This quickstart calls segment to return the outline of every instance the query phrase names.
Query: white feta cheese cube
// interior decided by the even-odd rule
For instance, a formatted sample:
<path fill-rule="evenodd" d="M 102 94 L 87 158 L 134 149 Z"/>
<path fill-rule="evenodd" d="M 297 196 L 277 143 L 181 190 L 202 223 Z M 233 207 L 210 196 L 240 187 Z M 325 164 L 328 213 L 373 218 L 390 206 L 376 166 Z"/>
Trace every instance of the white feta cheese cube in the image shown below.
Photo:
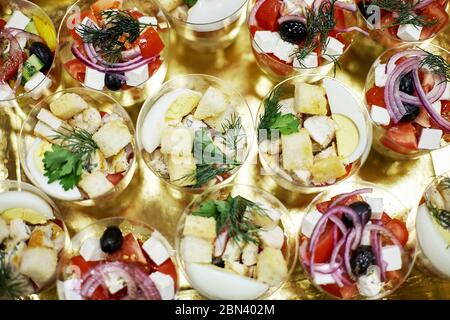
<path fill-rule="evenodd" d="M 450 100 L 450 82 L 447 82 L 446 84 L 446 88 L 444 92 L 439 99 L 442 100 Z"/>
<path fill-rule="evenodd" d="M 331 284 L 335 283 L 335 281 L 331 274 L 327 274 L 318 272 L 314 272 L 314 282 L 318 285 L 322 285 Z M 330 270 L 331 270 L 331 265 L 327 263 L 322 263 L 324 264 L 317 264 L 315 265 L 318 270 L 319 271 L 326 272 Z"/>
<path fill-rule="evenodd" d="M 159 239 L 153 236 L 152 236 L 146 241 L 145 241 L 142 247 L 144 250 L 153 261 L 158 265 L 160 265 L 167 260 L 170 256 L 169 252 L 168 251 L 163 244 Z"/>
<path fill-rule="evenodd" d="M 93 238 L 87 238 L 82 244 L 79 250 L 80 255 L 82 256 L 85 261 L 100 261 L 105 259 L 106 257 L 106 253 L 101 250 L 100 241 L 99 239 Z"/>
<path fill-rule="evenodd" d="M 372 245 L 371 244 L 370 238 L 371 232 L 366 229 L 365 228 L 362 234 L 360 245 L 368 246 Z M 368 225 L 373 224 L 369 221 L 366 225 Z"/>
<path fill-rule="evenodd" d="M 29 92 L 36 88 L 45 78 L 45 76 L 43 73 L 39 72 L 38 72 L 35 74 L 25 83 L 24 88 L 26 92 Z"/>
<path fill-rule="evenodd" d="M 9 85 L 5 83 L 6 84 L 0 84 L 0 101 L 3 100 L 8 100 L 14 98 L 15 96 L 13 91 Z"/>
<path fill-rule="evenodd" d="M 330 118 L 326 116 L 312 116 L 305 120 L 304 125 L 312 139 L 318 143 L 323 147 L 327 147 L 335 135 L 335 130 L 334 121 Z"/>
<path fill-rule="evenodd" d="M 282 229 L 278 226 L 276 226 L 276 227 L 270 230 L 260 230 L 258 233 L 259 237 L 262 242 L 263 246 L 268 246 L 277 249 L 281 249 L 284 243 L 284 233 Z"/>
<path fill-rule="evenodd" d="M 302 13 L 302 8 L 298 5 L 296 0 L 284 0 L 283 3 L 282 10 L 281 8 L 281 13 L 283 16 L 292 15 L 301 15 Z M 310 1 L 312 0 L 307 0 Z"/>
<path fill-rule="evenodd" d="M 119 273 L 111 272 L 109 273 L 104 273 L 103 275 L 103 279 L 107 287 L 110 294 L 114 294 L 125 288 L 126 284 L 125 280 L 121 278 L 118 274 Z"/>
<path fill-rule="evenodd" d="M 314 68 L 318 66 L 318 57 L 317 53 L 314 52 L 309 54 L 301 61 L 299 61 L 295 56 L 294 59 L 293 66 L 296 68 Z"/>
<path fill-rule="evenodd" d="M 389 245 L 381 248 L 381 257 L 383 261 L 387 264 L 386 267 L 386 271 L 393 271 L 398 270 L 402 268 L 402 259 L 401 252 L 400 248 L 396 245 Z"/>
<path fill-rule="evenodd" d="M 295 50 L 298 46 L 288 42 L 281 39 L 279 39 L 274 49 L 273 53 L 276 57 L 285 62 L 290 63 L 292 62 L 294 57 L 293 54 Z"/>
<path fill-rule="evenodd" d="M 81 295 L 80 292 L 81 284 L 81 280 L 76 278 L 72 278 L 72 279 L 65 280 L 63 283 L 63 288 L 65 300 L 83 300 Z"/>
<path fill-rule="evenodd" d="M 63 125 L 63 121 L 54 115 L 49 110 L 42 108 L 37 115 L 37 119 L 41 121 L 50 127 L 55 130 L 58 130 Z"/>
<path fill-rule="evenodd" d="M 397 36 L 401 39 L 405 41 L 417 41 L 420 39 L 420 35 L 422 30 L 422 26 L 417 26 L 410 24 L 403 24 L 405 25 L 400 25 L 397 32 Z"/>
<path fill-rule="evenodd" d="M 44 77 L 38 86 L 33 89 L 29 94 L 33 100 L 39 100 L 44 93 L 44 91 L 49 89 L 50 88 L 52 84 L 52 80 L 48 77 Z"/>
<path fill-rule="evenodd" d="M 315 226 L 319 220 L 322 216 L 322 215 L 323 214 L 316 210 L 306 215 L 303 219 L 302 226 L 301 231 L 302 229 L 302 234 L 309 238 L 311 237 L 313 231 Z"/>
<path fill-rule="evenodd" d="M 442 110 L 442 104 L 440 100 L 437 101 L 432 104 L 433 109 L 437 112 L 436 113 L 440 115 Z"/>
<path fill-rule="evenodd" d="M 29 239 L 31 233 L 30 229 L 23 220 L 19 219 L 15 219 L 11 221 L 9 226 L 10 230 L 10 236 L 13 240 L 14 242 L 18 242 L 25 241 Z"/>
<path fill-rule="evenodd" d="M 24 30 L 30 21 L 30 18 L 29 18 L 20 11 L 15 10 L 5 26 L 7 28 L 14 28 Z"/>
<path fill-rule="evenodd" d="M 382 198 L 369 197 L 365 197 L 365 202 L 367 202 L 371 208 L 371 219 L 373 219 L 380 220 L 384 211 L 384 207 L 383 200 Z"/>
<path fill-rule="evenodd" d="M 364 296 L 371 297 L 376 295 L 381 292 L 383 285 L 380 278 L 380 272 L 379 267 L 375 266 L 376 265 L 372 265 L 367 269 L 366 273 L 358 278 L 357 287 L 360 294 Z"/>
<path fill-rule="evenodd" d="M 257 45 L 259 49 L 266 53 L 273 53 L 276 47 L 278 42 L 281 38 L 277 32 L 265 31 L 257 31 L 254 36 L 254 40 Z"/>
<path fill-rule="evenodd" d="M 127 79 L 126 83 L 130 86 L 139 86 L 148 80 L 149 76 L 148 69 L 148 65 L 145 65 L 130 71 L 124 73 Z"/>
<path fill-rule="evenodd" d="M 86 67 L 86 70 L 85 79 L 84 83 L 86 87 L 98 90 L 102 90 L 104 86 L 105 82 L 105 78 L 106 74 L 104 73 L 88 67 Z"/>
<path fill-rule="evenodd" d="M 339 56 L 343 54 L 344 49 L 345 45 L 335 38 L 331 37 L 327 37 L 327 45 L 326 49 L 323 54 L 324 58 L 330 61 L 334 61 L 335 59 L 339 58 Z"/>
<path fill-rule="evenodd" d="M 371 117 L 374 122 L 381 125 L 389 125 L 390 121 L 390 117 L 388 111 L 384 108 L 380 107 L 376 105 L 372 105 L 371 110 Z"/>
<path fill-rule="evenodd" d="M 154 283 L 160 295 L 162 300 L 171 300 L 174 298 L 175 294 L 175 288 L 174 281 L 172 277 L 166 274 L 156 271 L 158 272 L 151 273 L 149 277 Z"/>
<path fill-rule="evenodd" d="M 141 16 L 143 17 L 139 17 L 138 20 L 139 22 L 145 24 L 149 24 L 153 26 L 156 26 L 158 24 L 158 20 L 154 17 L 150 16 Z"/>
<path fill-rule="evenodd" d="M 433 129 L 423 128 L 419 139 L 418 147 L 419 149 L 432 150 L 440 148 L 441 139 L 443 132 L 442 130 L 438 129 Z"/>
<path fill-rule="evenodd" d="M 378 87 L 384 87 L 386 83 L 387 79 L 386 68 L 386 64 L 378 64 L 375 68 L 375 85 Z"/>
<path fill-rule="evenodd" d="M 24 49 L 27 43 L 27 39 L 24 37 L 19 37 L 17 38 L 16 38 L 21 48 Z"/>

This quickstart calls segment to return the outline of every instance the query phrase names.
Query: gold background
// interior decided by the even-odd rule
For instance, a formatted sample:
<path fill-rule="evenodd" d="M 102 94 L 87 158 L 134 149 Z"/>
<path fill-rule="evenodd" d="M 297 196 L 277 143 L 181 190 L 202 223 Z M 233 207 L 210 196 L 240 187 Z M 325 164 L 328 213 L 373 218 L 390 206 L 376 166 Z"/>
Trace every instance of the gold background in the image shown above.
<path fill-rule="evenodd" d="M 184 208 L 192 198 L 172 190 L 160 182 L 139 158 L 139 166 L 129 187 L 113 202 L 107 203 L 102 207 L 78 207 L 59 201 L 58 205 L 72 234 L 98 218 L 114 216 L 124 216 L 139 219 L 158 229 L 173 243 L 177 221 Z M 211 53 L 195 52 L 177 41 L 174 32 L 172 34 L 171 58 L 167 79 L 180 74 L 201 73 L 213 75 L 228 81 L 246 97 L 254 116 L 262 98 L 274 84 L 260 71 L 255 62 L 251 51 L 247 29 L 244 24 L 237 40 L 231 47 Z M 364 166 L 353 180 L 366 180 L 386 187 L 400 197 L 407 206 L 414 208 L 423 191 L 434 175 L 450 170 L 450 147 L 415 160 L 403 161 L 395 161 L 384 157 L 373 150 Z M 365 39 L 358 35 L 355 42 L 343 58 L 336 77 L 351 87 L 361 98 L 366 75 L 373 61 L 384 49 L 371 39 Z M 13 179 L 22 176 L 17 155 L 16 140 L 24 114 L 19 108 L 3 110 L 0 119 L 0 179 L 8 178 Z M 268 177 L 258 175 L 261 169 L 260 165 L 247 164 L 240 171 L 235 181 L 247 184 L 254 184 L 272 193 L 284 203 L 291 213 L 297 228 L 300 224 L 302 211 L 313 197 L 289 192 L 279 187 Z M 416 267 L 408 279 L 390 299 L 450 299 L 450 280 L 443 280 L 426 275 Z M 326 297 L 314 289 L 297 263 L 295 270 L 289 281 L 272 297 L 275 299 L 320 299 Z M 35 0 L 53 19 L 57 28 L 67 8 L 74 1 L 66 0 Z M 196 299 L 201 298 L 182 278 L 179 299 Z M 450 41 L 450 24 L 433 42 L 447 48 Z M 35 298 L 48 299 L 56 299 L 56 290 L 51 290 Z M 135 122 L 141 104 L 127 109 Z M 256 163 L 256 153 L 254 148 L 249 162 Z M 24 111 L 29 110 L 30 105 L 21 105 Z M 58 89 L 65 88 L 64 78 Z"/>

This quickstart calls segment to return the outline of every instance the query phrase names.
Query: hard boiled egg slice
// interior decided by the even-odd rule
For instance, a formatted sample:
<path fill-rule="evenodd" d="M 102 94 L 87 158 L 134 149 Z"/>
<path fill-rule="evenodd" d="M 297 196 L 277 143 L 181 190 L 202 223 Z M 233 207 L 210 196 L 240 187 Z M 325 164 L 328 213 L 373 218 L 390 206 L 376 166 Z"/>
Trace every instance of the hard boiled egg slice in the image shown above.
<path fill-rule="evenodd" d="M 332 115 L 336 114 L 340 114 L 347 117 L 353 122 L 357 129 L 359 134 L 355 135 L 346 136 L 347 141 L 341 141 L 342 145 L 347 144 L 356 146 L 351 154 L 343 157 L 343 160 L 346 165 L 359 159 L 363 154 L 365 152 L 368 141 L 370 141 L 368 135 L 371 135 L 371 132 L 367 125 L 361 108 L 357 100 L 353 96 L 342 84 L 335 80 L 329 79 L 324 79 L 323 82 L 329 103 Z M 348 126 L 345 129 L 347 133 L 353 130 L 347 121 L 342 121 L 342 124 Z M 349 148 L 344 148 L 347 153 Z"/>
<path fill-rule="evenodd" d="M 45 200 L 38 196 L 30 192 L 26 191 L 10 191 L 6 192 L 0 193 L 0 209 L 1 215 L 6 214 L 14 213 L 14 209 L 22 209 L 22 211 L 32 212 L 35 219 L 39 215 L 39 221 L 44 220 L 44 222 L 47 220 L 54 219 L 53 209 Z"/>
<path fill-rule="evenodd" d="M 37 137 L 28 151 L 27 156 L 26 163 L 29 171 L 39 186 L 44 192 L 53 197 L 63 200 L 69 201 L 73 201 L 82 199 L 82 196 L 79 190 L 76 186 L 66 192 L 59 183 L 59 181 L 55 181 L 51 183 L 48 183 L 48 178 L 44 176 L 45 171 L 44 170 L 43 162 L 42 162 L 45 152 L 51 149 L 51 144 Z"/>
<path fill-rule="evenodd" d="M 186 272 L 190 279 L 192 285 L 203 295 L 211 299 L 226 300 L 253 300 L 258 298 L 264 294 L 269 289 L 268 285 L 250 278 L 242 276 L 212 265 L 192 263 L 186 263 Z"/>

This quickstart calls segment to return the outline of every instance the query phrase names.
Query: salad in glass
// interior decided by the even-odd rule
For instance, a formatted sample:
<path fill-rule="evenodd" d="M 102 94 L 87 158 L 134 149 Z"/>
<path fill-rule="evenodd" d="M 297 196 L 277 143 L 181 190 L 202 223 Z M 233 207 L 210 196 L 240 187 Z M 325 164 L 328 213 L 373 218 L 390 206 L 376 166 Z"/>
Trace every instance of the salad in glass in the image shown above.
<path fill-rule="evenodd" d="M 370 29 L 374 29 L 381 30 L 382 34 L 386 35 L 395 40 L 405 42 L 412 42 L 430 40 L 446 27 L 449 19 L 448 8 L 448 0 L 420 0 L 416 1 L 410 0 L 358 0 L 357 4 L 362 15 Z"/>
<path fill-rule="evenodd" d="M 228 185 L 208 190 L 189 205 L 179 223 L 177 234 L 177 257 L 191 285 L 205 297 L 210 299 L 231 300 L 250 300 L 267 298 L 286 281 L 295 263 L 296 242 L 291 223 L 286 209 L 275 197 L 264 191 L 251 186 L 239 185 Z"/>
<path fill-rule="evenodd" d="M 266 172 L 274 178 L 276 182 L 286 189 L 308 193 L 317 192 L 344 180 L 358 171 L 370 151 L 372 132 L 367 113 L 359 100 L 340 82 L 330 77 L 326 77 L 319 81 L 309 81 L 308 77 L 302 76 L 297 76 L 280 83 L 266 96 L 261 105 L 258 114 L 258 147 L 260 160 Z"/>
<path fill-rule="evenodd" d="M 416 230 L 418 242 L 420 249 L 419 260 L 429 270 L 435 274 L 446 279 L 450 279 L 450 174 L 446 173 L 435 178 L 425 191 L 417 213 L 416 222 Z"/>
<path fill-rule="evenodd" d="M 59 299 L 64 300 L 170 300 L 174 299 L 178 286 L 177 268 L 173 256 L 174 252 L 170 245 L 163 235 L 156 230 L 140 222 L 133 221 L 123 218 L 109 218 L 100 220 L 82 230 L 73 238 L 71 246 L 64 256 L 59 265 L 57 286 Z"/>
<path fill-rule="evenodd" d="M 9 4 L 2 4 L 0 7 L 0 101 L 9 101 L 25 95 L 37 100 L 51 87 L 52 81 L 48 74 L 53 64 L 56 46 L 56 33 L 52 22 L 45 12 L 36 5 L 28 1 L 19 0 Z"/>
<path fill-rule="evenodd" d="M 93 203 L 95 199 L 106 199 L 125 189 L 135 170 L 134 128 L 131 120 L 126 112 L 116 101 L 102 93 L 83 88 L 65 89 L 48 97 L 30 112 L 22 127 L 20 143 L 21 163 L 28 178 L 50 196 L 63 200 L 82 202 L 86 204 Z"/>
<path fill-rule="evenodd" d="M 21 299 L 26 298 L 35 293 L 41 292 L 53 285 L 57 269 L 57 264 L 68 241 L 68 234 L 66 228 L 54 203 L 46 196 L 36 188 L 28 184 L 16 181 L 7 180 L 0 182 L 0 268 L 0 299 Z"/>
<path fill-rule="evenodd" d="M 194 192 L 200 191 L 209 186 L 225 183 L 235 177 L 237 172 L 247 158 L 252 140 L 253 128 L 253 122 L 250 110 L 244 99 L 241 95 L 219 79 L 205 75 L 187 75 L 178 77 L 165 83 L 157 94 L 146 101 L 139 115 L 137 132 L 138 146 L 148 167 L 160 178 L 176 188 Z"/>
<path fill-rule="evenodd" d="M 249 11 L 248 23 L 251 39 L 253 52 L 260 68 L 269 75 L 278 78 L 285 78 L 296 74 L 315 73 L 326 74 L 337 64 L 340 58 L 349 47 L 355 36 L 354 30 L 367 36 L 367 32 L 358 27 L 356 17 L 357 7 L 353 2 L 330 0 L 311 1 L 303 0 L 250 0 L 249 5 Z"/>
<path fill-rule="evenodd" d="M 302 222 L 300 238 L 300 260 L 310 279 L 315 286 L 335 299 L 380 299 L 390 294 L 404 282 L 413 267 L 415 244 L 411 231 L 407 229 L 406 221 L 409 211 L 389 192 L 376 186 L 365 183 L 348 183 L 320 194 L 315 198 L 308 208 Z"/>
<path fill-rule="evenodd" d="M 395 157 L 415 157 L 446 146 L 450 141 L 450 53 L 442 48 L 430 44 L 423 48 L 413 45 L 404 45 L 387 51 L 380 56 L 372 66 L 367 78 L 365 92 L 366 101 L 374 127 L 374 146 L 383 153 Z"/>

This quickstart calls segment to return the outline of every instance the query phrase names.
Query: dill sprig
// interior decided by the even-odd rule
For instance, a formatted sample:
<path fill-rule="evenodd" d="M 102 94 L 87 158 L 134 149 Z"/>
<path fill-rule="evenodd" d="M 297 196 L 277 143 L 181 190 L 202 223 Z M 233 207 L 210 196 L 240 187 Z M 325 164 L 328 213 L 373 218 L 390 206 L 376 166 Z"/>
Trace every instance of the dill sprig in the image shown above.
<path fill-rule="evenodd" d="M 0 250 L 0 299 L 15 299 L 19 298 L 26 293 L 28 288 L 28 284 L 25 278 L 19 273 L 15 272 L 13 267 L 10 262 L 8 255 L 5 250 Z"/>
<path fill-rule="evenodd" d="M 229 119 L 226 119 L 224 123 L 222 123 L 222 132 L 224 132 L 222 139 L 224 145 L 230 150 L 233 150 L 236 154 L 238 150 L 238 145 L 245 137 L 245 133 L 243 132 L 243 128 L 241 119 L 237 113 L 233 113 Z"/>
<path fill-rule="evenodd" d="M 99 55 L 104 59 L 111 63 L 118 62 L 121 58 L 122 51 L 126 49 L 127 44 L 131 45 L 135 41 L 136 41 L 144 29 L 149 26 L 154 26 L 151 24 L 141 23 L 127 12 L 120 10 L 107 10 L 101 11 L 101 15 L 105 24 L 105 28 L 98 28 L 94 26 L 80 25 L 77 30 L 84 42 L 92 44 L 95 48 L 99 49 Z"/>
<path fill-rule="evenodd" d="M 445 229 L 449 230 L 450 232 L 450 211 L 442 209 L 438 209 L 431 201 L 430 199 L 427 199 L 426 203 L 434 218 L 439 225 Z M 438 182 L 437 188 L 440 189 L 446 190 L 450 189 L 450 178 L 448 177 L 444 177 L 443 179 Z"/>
<path fill-rule="evenodd" d="M 445 79 L 444 81 L 450 82 L 450 63 L 449 63 L 442 57 L 422 49 L 423 51 L 427 53 L 427 54 L 422 60 L 420 64 L 420 67 L 426 67 L 436 74 L 440 75 Z"/>

